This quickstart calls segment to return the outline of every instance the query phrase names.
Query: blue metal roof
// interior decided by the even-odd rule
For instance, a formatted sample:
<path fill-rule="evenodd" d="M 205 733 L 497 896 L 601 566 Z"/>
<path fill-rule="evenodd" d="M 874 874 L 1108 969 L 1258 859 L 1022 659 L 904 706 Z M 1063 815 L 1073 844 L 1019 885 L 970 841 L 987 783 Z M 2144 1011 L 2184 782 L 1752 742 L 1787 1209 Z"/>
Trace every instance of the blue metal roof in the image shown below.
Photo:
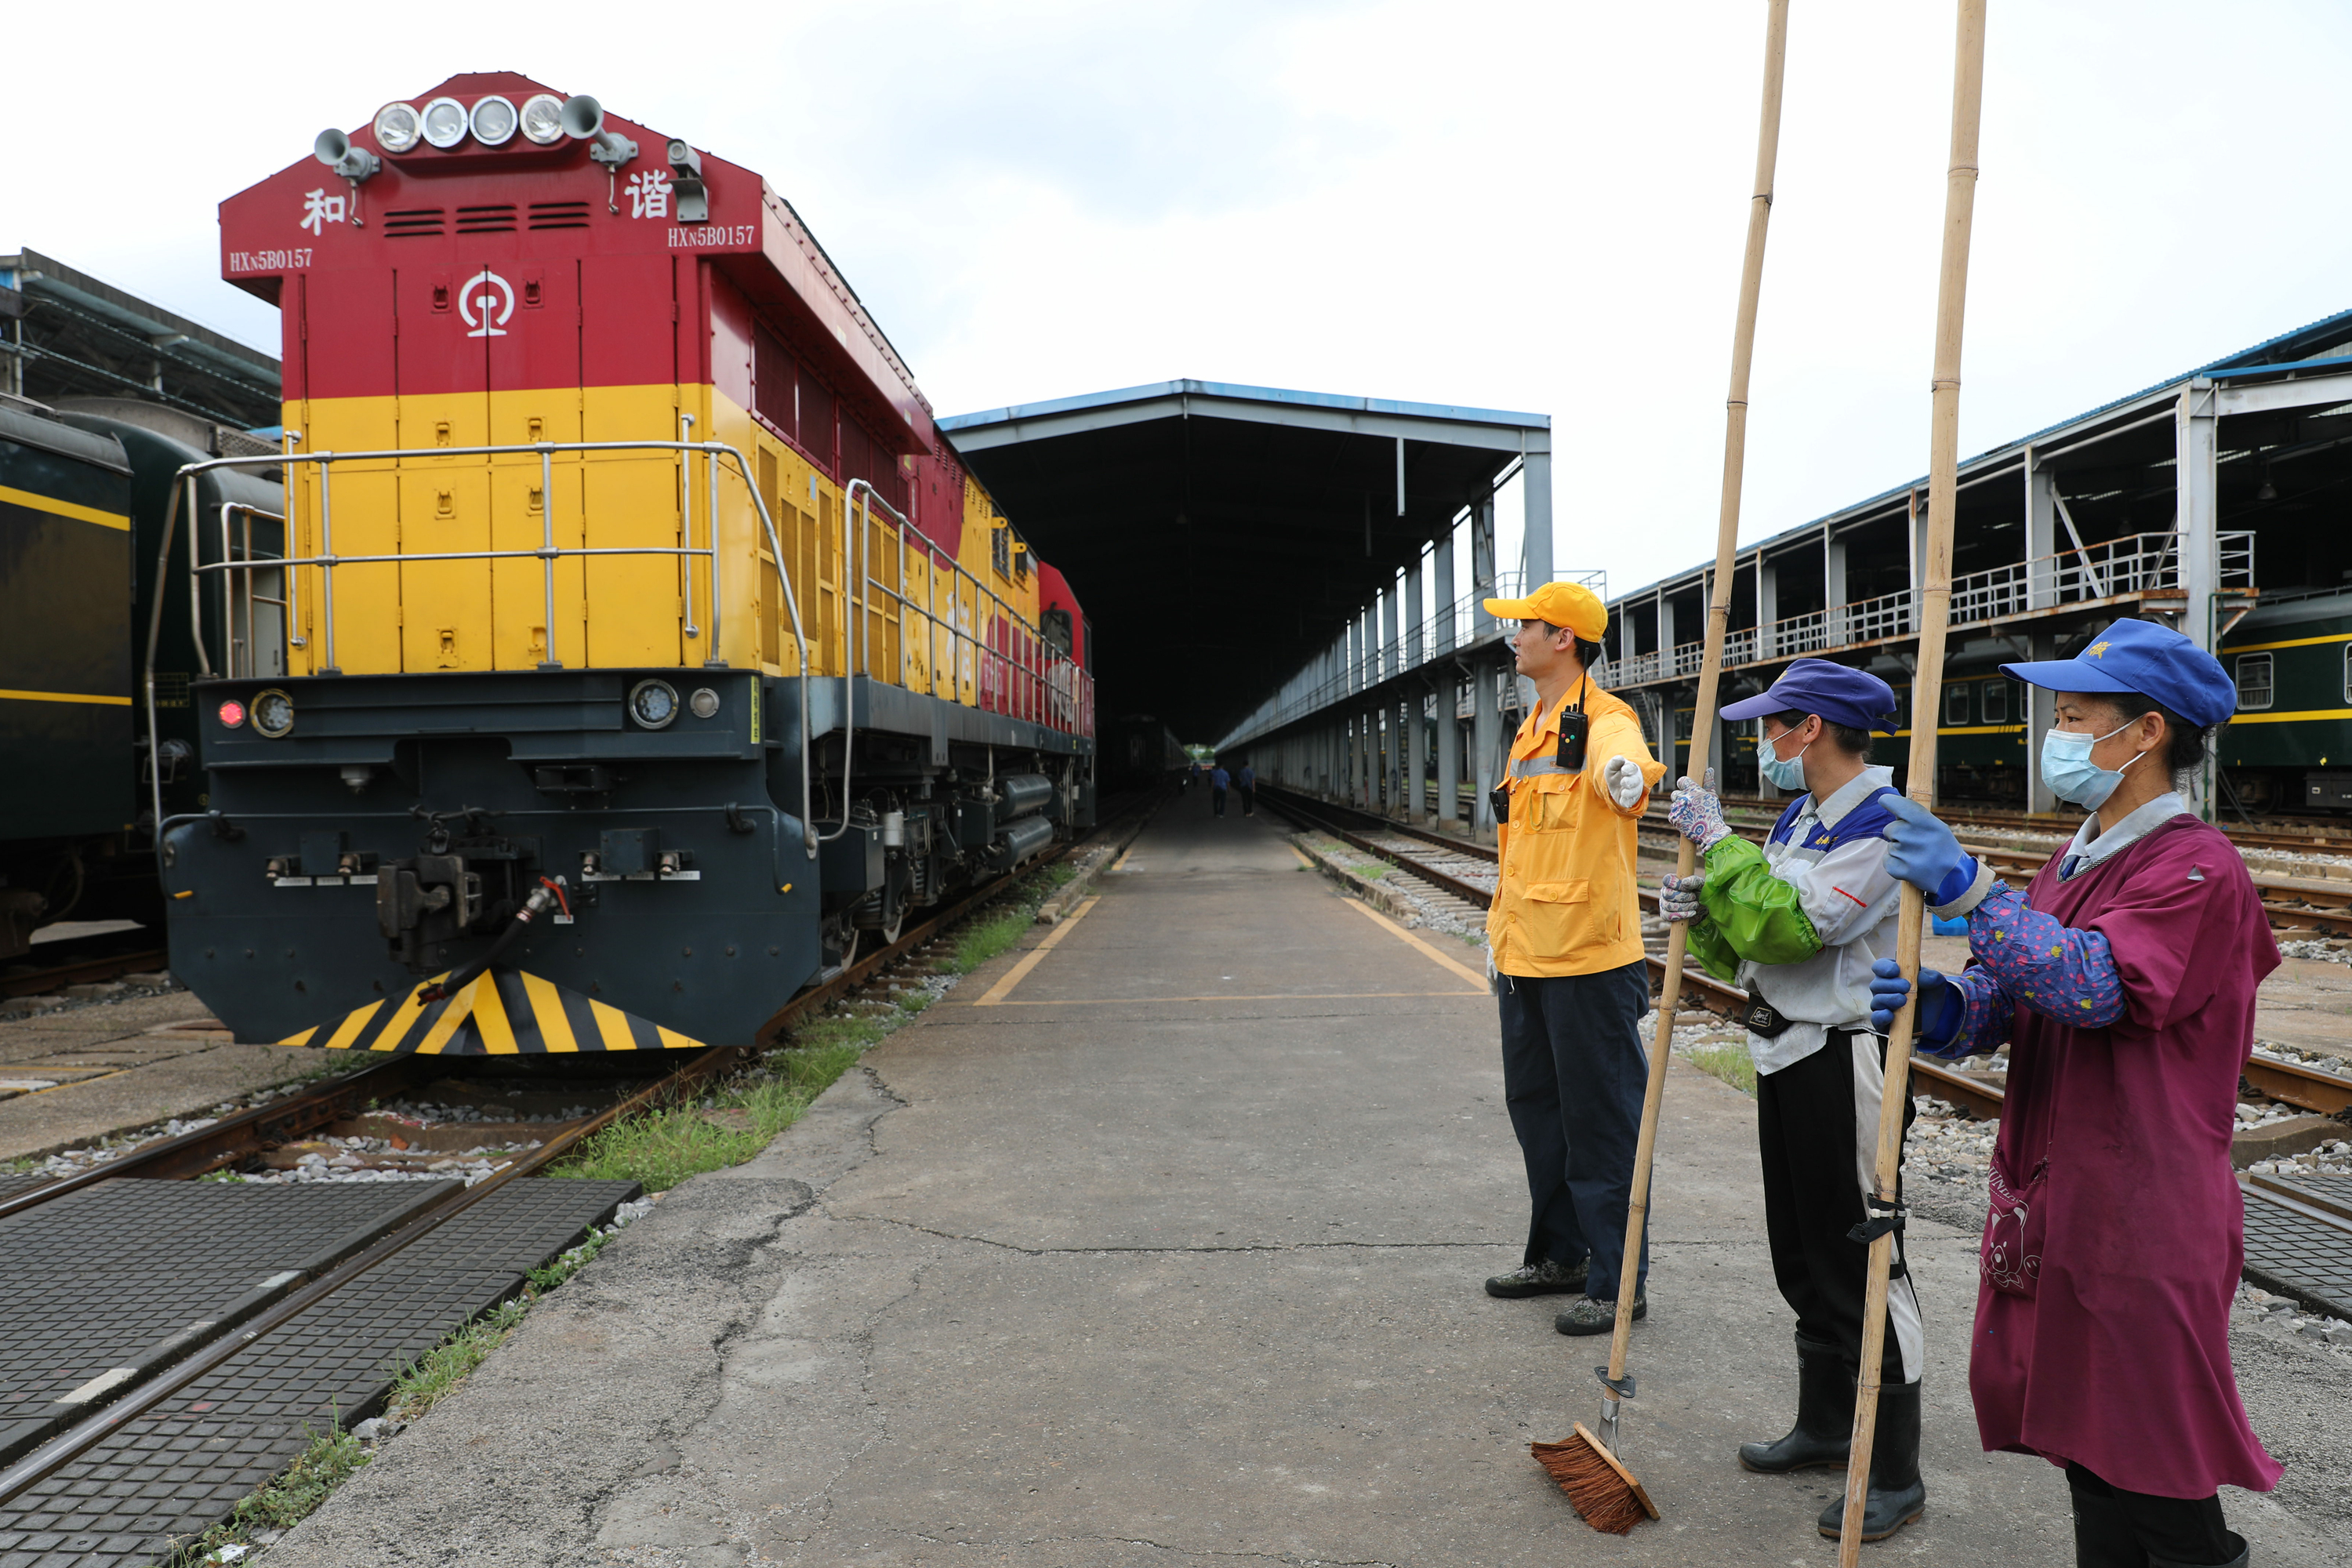
<path fill-rule="evenodd" d="M 2262 373 L 2325 368 L 2352 363 L 2352 355 L 2297 360 L 2295 354 L 2352 340 L 2352 309 L 2327 316 L 2115 399 L 1962 460 L 1958 470 L 1963 477 L 1972 468 L 2002 458 L 2059 433 L 2090 424 L 2109 414 L 2199 378 L 2222 379 Z M 1738 548 L 1741 558 L 1815 531 L 1837 519 L 1873 510 L 1927 486 L 1928 476 L 1923 475 Z M 1612 597 L 1614 605 L 1654 595 L 1661 588 L 1681 584 L 1712 567 L 1709 560 Z"/>
<path fill-rule="evenodd" d="M 1428 404 L 1183 379 L 1146 384 L 943 417 L 934 423 L 950 432 L 1048 416 L 1188 395 L 1528 429 L 1549 430 L 1551 419 L 1547 415 Z"/>

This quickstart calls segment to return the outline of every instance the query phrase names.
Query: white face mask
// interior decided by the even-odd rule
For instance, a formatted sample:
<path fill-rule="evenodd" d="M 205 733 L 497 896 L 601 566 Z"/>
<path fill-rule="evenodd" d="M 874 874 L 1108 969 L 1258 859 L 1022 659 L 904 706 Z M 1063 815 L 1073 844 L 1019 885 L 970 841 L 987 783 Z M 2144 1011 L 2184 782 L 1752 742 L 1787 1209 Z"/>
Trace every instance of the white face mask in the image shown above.
<path fill-rule="evenodd" d="M 1759 735 L 1759 769 L 1762 778 L 1775 788 L 1783 792 L 1800 792 L 1806 788 L 1802 760 L 1805 751 L 1810 749 L 1810 742 L 1800 750 L 1795 757 L 1784 760 L 1778 755 L 1775 740 Z"/>
<path fill-rule="evenodd" d="M 2061 799 L 2095 811 L 2117 789 L 2126 770 L 2147 752 L 2138 752 L 2120 769 L 2105 770 L 2089 761 L 2093 746 L 2132 726 L 2130 721 L 2105 734 L 2094 736 L 2082 732 L 2051 729 L 2044 733 L 2041 750 L 2041 765 L 2043 783 Z"/>

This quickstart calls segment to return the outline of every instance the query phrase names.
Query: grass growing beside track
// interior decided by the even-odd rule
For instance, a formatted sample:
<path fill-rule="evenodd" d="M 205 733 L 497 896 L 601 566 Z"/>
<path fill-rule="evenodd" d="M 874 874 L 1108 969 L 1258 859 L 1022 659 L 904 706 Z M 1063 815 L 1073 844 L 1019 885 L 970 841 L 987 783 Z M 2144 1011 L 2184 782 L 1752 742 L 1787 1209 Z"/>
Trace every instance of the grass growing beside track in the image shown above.
<path fill-rule="evenodd" d="M 747 1162 L 799 1119 L 810 1104 L 871 1047 L 933 1001 L 930 992 L 903 993 L 891 1014 L 834 1014 L 808 1020 L 794 1030 L 786 1047 L 770 1052 L 751 1070 L 690 1104 L 660 1109 L 616 1124 L 593 1136 L 549 1173 L 559 1176 L 635 1180 L 651 1191 L 661 1192 L 698 1174 Z M 944 969 L 956 975 L 967 974 L 1014 946 L 1034 927 L 1037 907 L 1077 875 L 1071 866 L 1058 862 L 1036 871 L 1011 889 L 996 910 L 971 920 L 960 931 Z"/>
<path fill-rule="evenodd" d="M 1757 1074 L 1754 1063 L 1745 1045 L 1738 1042 L 1703 1042 L 1678 1048 L 1679 1052 L 1696 1067 L 1746 1094 L 1754 1097 L 1757 1086 Z"/>
<path fill-rule="evenodd" d="M 170 1560 L 177 1563 L 212 1564 L 236 1562 L 248 1554 L 257 1543 L 268 1542 L 314 1511 L 341 1484 L 370 1462 L 372 1455 L 362 1442 L 346 1430 L 331 1429 L 314 1436 L 306 1451 L 268 1484 L 238 1503 L 231 1518 L 204 1533 Z"/>
<path fill-rule="evenodd" d="M 660 1109 L 618 1122 L 586 1140 L 573 1154 L 552 1168 L 551 1174 L 565 1177 L 635 1180 L 650 1191 L 664 1191 L 695 1175 L 749 1161 L 801 1117 L 812 1101 L 854 1064 L 868 1042 L 839 1037 L 828 1043 L 771 1052 L 752 1072 L 716 1092 L 690 1103 Z"/>

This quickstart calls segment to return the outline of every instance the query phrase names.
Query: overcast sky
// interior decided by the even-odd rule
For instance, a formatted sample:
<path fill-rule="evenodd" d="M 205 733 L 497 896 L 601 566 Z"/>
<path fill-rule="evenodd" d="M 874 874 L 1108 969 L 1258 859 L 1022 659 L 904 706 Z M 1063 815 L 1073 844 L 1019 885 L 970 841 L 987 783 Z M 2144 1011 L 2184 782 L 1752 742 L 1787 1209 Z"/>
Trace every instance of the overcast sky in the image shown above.
<path fill-rule="evenodd" d="M 459 69 L 516 68 L 762 172 L 806 216 L 945 414 L 1184 376 L 1548 413 L 1554 420 L 1558 564 L 1605 570 L 1622 592 L 1711 552 L 1730 326 L 1754 151 L 1762 0 L 1661 5 L 1208 4 L 716 4 L 667 11 L 596 4 L 375 8 L 234 21 L 200 6 L 144 9 L 105 71 L 16 70 L 0 111 L 17 157 L 0 197 L 0 250 L 27 246 L 276 352 L 276 313 L 218 280 L 215 205 L 307 152 L 320 126 L 354 127 Z M 2339 103 L 2352 71 L 2352 9 L 2336 3 L 1993 0 L 1962 410 L 1963 452 L 1979 450 L 2352 303 Z M 1744 539 L 1762 537 L 1924 472 L 1937 235 L 1948 132 L 1953 7 L 1908 0 L 1794 0 L 1784 133 L 1757 355 Z M 16 61 L 87 58 L 89 13 L 47 6 L 12 19 Z"/>

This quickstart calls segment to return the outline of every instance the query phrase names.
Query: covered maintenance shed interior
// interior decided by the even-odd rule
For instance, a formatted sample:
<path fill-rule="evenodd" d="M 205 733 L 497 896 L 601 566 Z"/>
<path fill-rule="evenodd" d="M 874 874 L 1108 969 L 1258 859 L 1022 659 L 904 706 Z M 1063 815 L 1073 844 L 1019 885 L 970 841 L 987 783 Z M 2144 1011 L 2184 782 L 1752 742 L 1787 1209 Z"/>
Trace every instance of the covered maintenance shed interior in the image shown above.
<path fill-rule="evenodd" d="M 1549 418 L 1546 416 L 1182 380 L 948 417 L 937 424 L 1030 542 L 1076 585 L 1093 626 L 1099 710 L 1109 721 L 1147 716 L 1188 741 L 1245 748 L 1266 780 L 1426 816 L 1426 780 L 1450 803 L 1465 777 L 1484 778 L 1498 748 L 1502 711 L 1516 703 L 1507 650 L 1478 600 L 1553 577 Z M 1515 563 L 1496 560 L 1496 495 L 1508 485 L 1521 498 L 1524 544 Z"/>

